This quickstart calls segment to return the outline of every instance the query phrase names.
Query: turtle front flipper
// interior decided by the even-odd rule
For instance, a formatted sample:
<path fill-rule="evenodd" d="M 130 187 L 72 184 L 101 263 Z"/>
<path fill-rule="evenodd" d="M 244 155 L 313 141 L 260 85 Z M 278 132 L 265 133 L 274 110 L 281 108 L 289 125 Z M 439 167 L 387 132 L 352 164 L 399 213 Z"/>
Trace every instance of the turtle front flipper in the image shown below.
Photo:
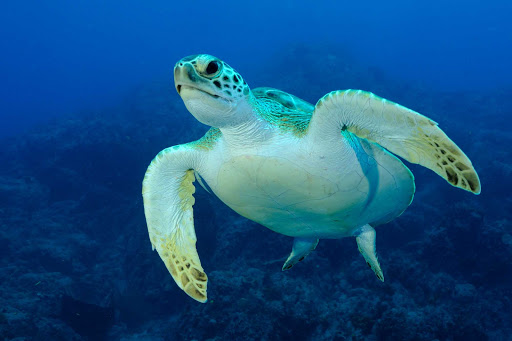
<path fill-rule="evenodd" d="M 207 276 L 203 270 L 196 249 L 196 237 L 194 228 L 193 209 L 195 188 L 193 184 L 194 178 L 194 172 L 193 167 L 197 160 L 199 152 L 186 145 L 181 145 L 166 149 L 159 153 L 149 166 L 144 178 L 142 191 L 144 202 L 144 207 L 150 240 L 154 250 L 155 248 L 178 286 L 194 299 L 203 303 L 207 301 Z"/>
<path fill-rule="evenodd" d="M 357 136 L 378 144 L 410 162 L 419 164 L 432 170 L 445 179 L 452 185 L 479 195 L 481 188 L 479 178 L 470 161 L 461 149 L 438 127 L 436 122 L 414 111 L 370 93 L 359 90 L 332 91 L 320 99 L 316 105 L 307 133 L 314 143 L 320 144 L 324 141 L 330 141 L 339 137 L 340 131 L 347 131 Z"/>
<path fill-rule="evenodd" d="M 319 241 L 318 239 L 310 238 L 298 238 L 297 236 L 294 240 L 292 251 L 290 255 L 282 267 L 282 271 L 290 269 L 297 263 L 301 261 L 315 249 Z"/>
<path fill-rule="evenodd" d="M 359 251 L 363 256 L 368 265 L 374 272 L 379 279 L 384 282 L 384 278 L 383 273 L 380 266 L 376 252 L 376 231 L 370 225 L 366 224 L 356 231 L 356 239 Z"/>

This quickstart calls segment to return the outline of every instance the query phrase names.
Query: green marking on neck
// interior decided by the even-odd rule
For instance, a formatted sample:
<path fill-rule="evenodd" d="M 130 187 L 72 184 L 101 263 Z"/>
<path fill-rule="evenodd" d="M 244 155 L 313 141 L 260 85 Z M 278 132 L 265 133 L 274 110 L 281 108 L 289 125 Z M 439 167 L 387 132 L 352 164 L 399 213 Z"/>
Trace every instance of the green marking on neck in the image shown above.
<path fill-rule="evenodd" d="M 298 137 L 305 136 L 314 108 L 314 106 L 294 96 L 282 91 L 270 88 L 258 88 L 253 90 L 254 98 L 254 105 L 256 113 L 267 122 L 285 132 L 289 132 Z"/>

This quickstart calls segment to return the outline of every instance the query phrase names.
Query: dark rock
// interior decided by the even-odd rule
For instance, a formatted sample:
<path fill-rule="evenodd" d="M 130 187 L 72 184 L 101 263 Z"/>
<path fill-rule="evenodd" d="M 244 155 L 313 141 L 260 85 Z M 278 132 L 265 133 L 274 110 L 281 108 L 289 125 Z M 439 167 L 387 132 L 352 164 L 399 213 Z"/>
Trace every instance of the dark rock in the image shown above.
<path fill-rule="evenodd" d="M 67 295 L 63 295 L 61 302 L 61 311 L 59 317 L 79 334 L 97 340 L 104 339 L 115 320 L 114 309 L 110 306 L 101 306 L 80 301 L 73 298 Z"/>

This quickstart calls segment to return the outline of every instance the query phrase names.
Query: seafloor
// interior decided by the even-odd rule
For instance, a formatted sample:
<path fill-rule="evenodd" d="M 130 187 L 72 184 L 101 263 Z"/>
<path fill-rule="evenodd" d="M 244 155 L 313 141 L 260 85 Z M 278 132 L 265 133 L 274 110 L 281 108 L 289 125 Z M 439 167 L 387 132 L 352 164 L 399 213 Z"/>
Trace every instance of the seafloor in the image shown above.
<path fill-rule="evenodd" d="M 318 46 L 311 49 L 295 46 L 254 66 L 246 77 L 251 86 L 273 86 L 313 100 L 334 89 L 363 88 L 432 117 L 471 158 L 483 183 L 480 197 L 454 188 L 429 170 L 412 165 L 418 189 L 412 206 L 397 220 L 377 228 L 377 246 L 386 281 L 382 284 L 367 267 L 353 239 L 320 241 L 316 251 L 290 271 L 282 272 L 280 268 L 291 250 L 292 238 L 278 235 L 229 211 L 220 201 L 197 186 L 195 213 L 199 255 L 209 277 L 208 304 L 201 304 L 189 298 L 177 286 L 149 242 L 142 208 L 141 183 L 147 164 L 163 148 L 199 138 L 207 128 L 194 121 L 175 92 L 172 83 L 153 83 L 135 90 L 124 103 L 102 111 L 70 115 L 1 142 L 0 161 L 0 340 L 368 340 L 512 340 L 512 237 L 511 218 L 512 135 L 510 131 L 511 89 L 489 92 L 439 92 L 428 86 L 400 82 L 380 71 L 363 67 L 343 53 Z"/>

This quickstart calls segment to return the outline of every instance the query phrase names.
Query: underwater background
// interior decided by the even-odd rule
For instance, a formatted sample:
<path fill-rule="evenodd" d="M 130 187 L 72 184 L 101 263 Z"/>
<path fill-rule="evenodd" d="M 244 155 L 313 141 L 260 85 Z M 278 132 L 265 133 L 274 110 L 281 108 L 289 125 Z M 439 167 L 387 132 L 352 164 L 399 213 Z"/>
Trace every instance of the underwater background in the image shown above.
<path fill-rule="evenodd" d="M 0 12 L 0 340 L 496 340 L 512 340 L 512 118 L 512 4 L 508 1 L 268 1 L 81 1 L 2 2 Z M 401 217 L 377 228 L 377 250 L 386 281 L 382 284 L 367 267 L 353 239 L 321 240 L 315 251 L 289 272 L 280 270 L 292 247 L 292 238 L 280 235 L 237 215 L 196 184 L 194 213 L 199 255 L 209 279 L 207 304 L 196 302 L 179 289 L 149 242 L 142 204 L 141 185 L 146 168 L 161 149 L 200 138 L 208 130 L 187 112 L 173 85 L 172 68 L 181 57 L 198 53 L 213 54 L 237 69 L 252 88 L 271 85 L 314 103 L 326 93 L 337 89 L 363 89 L 399 103 L 434 119 L 471 159 L 483 185 L 479 197 L 452 187 L 430 170 L 407 163 L 417 179 L 415 200 Z"/>

